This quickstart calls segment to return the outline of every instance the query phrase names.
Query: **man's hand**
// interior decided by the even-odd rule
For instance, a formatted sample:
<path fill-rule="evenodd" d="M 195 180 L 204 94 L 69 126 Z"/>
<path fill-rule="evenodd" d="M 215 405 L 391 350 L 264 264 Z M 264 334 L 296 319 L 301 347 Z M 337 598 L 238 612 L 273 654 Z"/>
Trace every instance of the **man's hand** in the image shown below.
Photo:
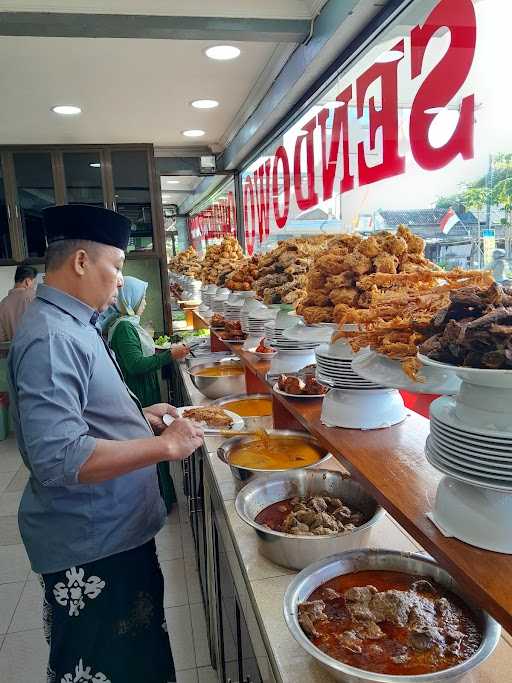
<path fill-rule="evenodd" d="M 158 438 L 166 442 L 168 453 L 168 460 L 182 460 L 188 457 L 198 448 L 202 445 L 204 434 L 203 430 L 198 424 L 191 420 L 184 418 L 176 418 L 173 423 L 162 432 Z"/>
<path fill-rule="evenodd" d="M 148 407 L 144 408 L 143 412 L 151 426 L 155 435 L 161 434 L 166 427 L 166 426 L 162 419 L 165 414 L 170 414 L 174 419 L 178 415 L 175 407 L 166 403 L 159 403 Z"/>

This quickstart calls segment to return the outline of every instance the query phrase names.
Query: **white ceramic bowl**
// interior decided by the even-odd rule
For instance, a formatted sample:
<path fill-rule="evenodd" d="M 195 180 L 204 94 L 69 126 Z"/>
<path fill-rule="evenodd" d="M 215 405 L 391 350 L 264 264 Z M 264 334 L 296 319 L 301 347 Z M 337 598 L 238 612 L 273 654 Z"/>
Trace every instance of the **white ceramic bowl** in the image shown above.
<path fill-rule="evenodd" d="M 471 545 L 487 550 L 509 554 L 512 554 L 512 494 L 474 486 L 444 475 L 438 486 L 433 514 L 435 521 L 449 534 Z"/>
<path fill-rule="evenodd" d="M 322 423 L 327 426 L 366 430 L 384 428 L 402 422 L 407 414 L 402 397 L 398 391 L 393 389 L 370 389 L 363 391 L 355 391 L 335 389 L 327 393 L 323 402 L 321 417 Z"/>

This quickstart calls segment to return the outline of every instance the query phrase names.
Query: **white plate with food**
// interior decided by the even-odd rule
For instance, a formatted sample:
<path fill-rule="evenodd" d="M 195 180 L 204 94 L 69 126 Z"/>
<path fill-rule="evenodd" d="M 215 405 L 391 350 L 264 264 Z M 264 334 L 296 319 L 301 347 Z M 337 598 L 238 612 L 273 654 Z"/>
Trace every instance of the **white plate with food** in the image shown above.
<path fill-rule="evenodd" d="M 183 417 L 194 420 L 203 427 L 205 434 L 218 434 L 224 431 L 236 431 L 243 430 L 244 426 L 244 420 L 237 414 L 228 410 L 223 409 L 217 406 L 184 406 L 176 409 L 179 417 Z M 164 423 L 168 426 L 175 420 L 171 415 L 166 414 L 163 418 Z"/>
<path fill-rule="evenodd" d="M 307 399 L 324 398 L 326 394 L 325 393 L 321 394 L 293 394 L 280 390 L 277 381 L 273 386 L 273 391 L 278 394 L 288 398 L 301 399 Z"/>

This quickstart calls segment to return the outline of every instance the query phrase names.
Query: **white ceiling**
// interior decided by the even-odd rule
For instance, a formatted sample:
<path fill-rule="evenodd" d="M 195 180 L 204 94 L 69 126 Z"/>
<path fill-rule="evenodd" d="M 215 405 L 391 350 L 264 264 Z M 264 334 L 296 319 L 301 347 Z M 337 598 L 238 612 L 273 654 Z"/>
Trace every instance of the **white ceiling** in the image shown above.
<path fill-rule="evenodd" d="M 33 12 L 50 12 L 155 15 L 182 16 L 220 16 L 233 17 L 307 19 L 312 17 L 327 0 L 171 0 L 146 0 L 142 3 L 138 0 L 58 0 L 0 0 L 0 11 Z"/>
<path fill-rule="evenodd" d="M 161 176 L 160 178 L 162 194 L 162 201 L 164 205 L 175 204 L 179 206 L 185 199 L 197 186 L 203 178 L 195 176 Z M 173 184 L 168 183 L 168 181 L 178 181 L 177 183 Z"/>
<path fill-rule="evenodd" d="M 213 43 L 205 41 L 191 41 L 120 39 L 0 37 L 0 91 L 3 95 L 0 110 L 0 144 L 95 143 L 150 142 L 160 146 L 190 144 L 191 139 L 182 137 L 181 131 L 190 128 L 203 128 L 207 134 L 196 142 L 202 145 L 215 143 L 222 138 L 250 93 L 253 85 L 278 56 L 281 48 L 271 43 L 237 43 L 242 52 L 238 60 L 219 62 L 208 59 L 203 51 Z M 84 112 L 76 117 L 60 117 L 51 112 L 51 107 L 60 103 L 78 104 Z M 221 103 L 215 110 L 196 110 L 190 106 L 191 100 L 211 97 Z"/>

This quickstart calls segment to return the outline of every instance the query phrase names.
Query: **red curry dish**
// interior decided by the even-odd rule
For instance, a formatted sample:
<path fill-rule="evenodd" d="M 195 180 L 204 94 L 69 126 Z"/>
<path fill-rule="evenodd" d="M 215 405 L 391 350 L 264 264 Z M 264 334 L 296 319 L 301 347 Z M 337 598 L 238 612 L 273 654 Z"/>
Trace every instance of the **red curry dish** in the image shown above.
<path fill-rule="evenodd" d="M 390 675 L 419 675 L 448 669 L 467 660 L 478 650 L 482 640 L 482 633 L 472 613 L 460 598 L 429 579 L 400 572 L 379 570 L 355 572 L 332 579 L 315 590 L 307 601 L 298 605 L 299 623 L 310 640 L 326 654 L 346 664 L 363 670 Z"/>

